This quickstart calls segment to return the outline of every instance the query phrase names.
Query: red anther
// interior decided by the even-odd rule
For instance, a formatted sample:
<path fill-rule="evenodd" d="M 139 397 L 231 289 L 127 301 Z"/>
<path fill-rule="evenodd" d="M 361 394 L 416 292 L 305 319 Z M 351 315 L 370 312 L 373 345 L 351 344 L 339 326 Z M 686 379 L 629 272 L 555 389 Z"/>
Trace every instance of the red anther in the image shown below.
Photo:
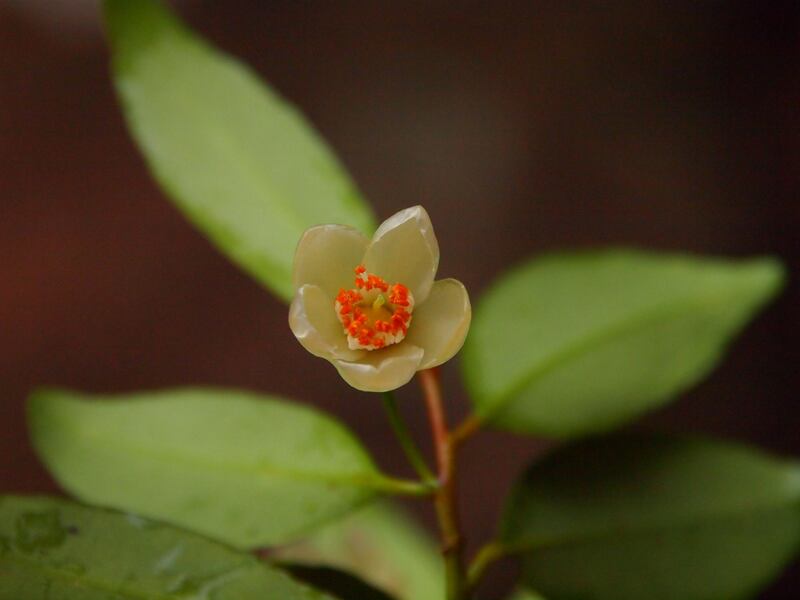
<path fill-rule="evenodd" d="M 408 297 L 408 289 L 404 285 L 400 284 L 395 284 L 391 287 L 392 291 L 389 298 L 391 303 L 401 306 L 409 306 Z"/>
<path fill-rule="evenodd" d="M 387 284 L 379 277 L 370 273 L 367 278 L 368 289 L 378 288 L 383 290 Z"/>
<path fill-rule="evenodd" d="M 411 317 L 407 313 L 401 314 L 396 312 L 391 319 L 393 325 L 395 329 L 401 329 L 404 333 L 407 329 L 405 322 Z"/>
<path fill-rule="evenodd" d="M 408 309 L 412 306 L 409 289 L 404 285 L 399 283 L 390 285 L 380 276 L 367 272 L 365 265 L 358 265 L 354 270 L 356 275 L 353 289 L 340 289 L 336 297 L 337 315 L 352 343 L 357 342 L 359 346 L 374 349 L 382 348 L 386 346 L 388 336 L 398 336 L 400 332 L 406 333 L 412 316 Z M 376 289 L 387 295 L 381 302 L 383 308 L 394 312 L 388 319 L 373 319 L 378 313 L 374 310 L 368 309 L 365 300 L 366 292 L 371 292 Z M 369 294 L 371 306 L 375 306 L 373 294 Z"/>

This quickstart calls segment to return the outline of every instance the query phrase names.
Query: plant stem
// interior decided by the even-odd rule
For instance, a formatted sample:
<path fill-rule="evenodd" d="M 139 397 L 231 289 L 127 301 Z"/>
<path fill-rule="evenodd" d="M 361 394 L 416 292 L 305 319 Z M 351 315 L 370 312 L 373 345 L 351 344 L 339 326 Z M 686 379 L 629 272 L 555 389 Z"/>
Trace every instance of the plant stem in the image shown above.
<path fill-rule="evenodd" d="M 447 600 L 464 600 L 466 591 L 466 585 L 462 563 L 463 541 L 459 525 L 456 498 L 456 474 L 455 447 L 447 428 L 437 370 L 429 369 L 418 373 L 426 404 L 436 452 L 439 484 L 434 496 L 434 502 L 439 523 L 443 558 L 445 563 Z"/>
<path fill-rule="evenodd" d="M 406 424 L 398 410 L 397 405 L 393 392 L 389 391 L 382 394 L 383 403 L 387 413 L 391 427 L 410 463 L 421 478 L 423 482 L 431 486 L 437 485 L 437 480 L 435 476 L 429 468 L 422 454 L 415 443 L 411 434 Z"/>
<path fill-rule="evenodd" d="M 378 488 L 392 494 L 410 496 L 432 496 L 436 488 L 436 483 L 432 484 L 427 482 L 423 482 L 396 478 L 382 475 L 378 481 Z"/>
<path fill-rule="evenodd" d="M 489 565 L 499 559 L 506 555 L 506 548 L 498 541 L 488 543 L 481 547 L 471 562 L 467 571 L 467 589 L 471 591 L 475 588 L 480 581 Z"/>
<path fill-rule="evenodd" d="M 450 435 L 453 445 L 459 445 L 478 431 L 482 424 L 482 422 L 477 415 L 471 414 L 453 429 Z"/>

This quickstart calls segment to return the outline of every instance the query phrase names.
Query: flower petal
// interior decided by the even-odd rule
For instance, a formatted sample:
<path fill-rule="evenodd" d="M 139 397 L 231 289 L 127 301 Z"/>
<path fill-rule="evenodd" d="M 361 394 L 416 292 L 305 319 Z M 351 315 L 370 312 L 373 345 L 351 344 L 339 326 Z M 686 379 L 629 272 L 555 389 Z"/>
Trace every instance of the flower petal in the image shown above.
<path fill-rule="evenodd" d="M 360 390 L 370 392 L 382 392 L 395 389 L 410 381 L 418 369 L 424 353 L 423 349 L 404 342 L 379 350 L 369 352 L 356 362 L 341 360 L 332 361 L 343 378 L 352 386 Z"/>
<path fill-rule="evenodd" d="M 364 264 L 368 272 L 378 275 L 389 283 L 402 283 L 410 289 L 417 304 L 423 302 L 427 297 L 432 285 L 439 264 L 439 248 L 429 216 L 423 207 L 415 206 L 399 212 L 383 222 L 374 235 L 364 257 Z"/>
<path fill-rule="evenodd" d="M 444 279 L 435 282 L 425 303 L 415 308 L 411 325 L 407 336 L 404 341 L 423 348 L 424 355 L 419 368 L 426 369 L 442 364 L 454 356 L 462 346 L 466 337 L 471 320 L 471 307 L 468 294 L 462 283 L 454 279 Z"/>
<path fill-rule="evenodd" d="M 293 268 L 293 283 L 296 290 L 307 284 L 318 286 L 333 299 L 340 288 L 352 288 L 355 276 L 354 268 L 361 264 L 369 241 L 367 237 L 352 227 L 332 224 L 312 227 L 305 232 L 299 242 L 295 254 Z"/>
<path fill-rule="evenodd" d="M 335 359 L 356 360 L 360 359 L 366 352 L 350 350 L 341 324 L 336 316 L 333 299 L 321 288 L 315 285 L 304 285 L 297 290 L 289 310 L 289 324 L 292 331 L 299 341 L 308 351 L 317 356 L 331 360 Z"/>

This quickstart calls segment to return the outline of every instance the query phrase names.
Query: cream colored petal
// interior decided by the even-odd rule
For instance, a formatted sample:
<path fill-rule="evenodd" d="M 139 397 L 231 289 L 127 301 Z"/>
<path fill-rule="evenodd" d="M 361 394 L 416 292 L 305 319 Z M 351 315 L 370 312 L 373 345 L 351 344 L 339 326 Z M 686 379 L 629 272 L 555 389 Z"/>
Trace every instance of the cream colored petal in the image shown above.
<path fill-rule="evenodd" d="M 368 272 L 373 273 L 385 279 L 389 283 L 401 283 L 409 287 L 417 304 L 425 300 L 433 283 L 439 261 L 439 252 L 438 243 L 429 216 L 423 207 L 415 206 L 399 212 L 383 222 L 374 235 L 364 257 L 364 264 Z"/>
<path fill-rule="evenodd" d="M 424 355 L 419 369 L 426 369 L 442 364 L 454 356 L 462 347 L 468 331 L 471 320 L 471 307 L 468 294 L 462 283 L 454 279 L 444 279 L 435 282 L 425 303 L 415 309 L 405 342 L 411 343 L 424 349 Z"/>
<path fill-rule="evenodd" d="M 289 324 L 292 331 L 303 346 L 314 355 L 331 360 L 336 359 L 357 360 L 367 352 L 362 350 L 356 351 L 348 349 L 347 339 L 341 324 L 336 316 L 334 305 L 334 299 L 320 287 L 313 285 L 304 285 L 296 293 L 290 307 L 289 316 Z"/>
<path fill-rule="evenodd" d="M 367 237 L 352 227 L 341 225 L 320 225 L 308 229 L 299 241 L 295 254 L 293 268 L 293 283 L 296 290 L 307 284 L 317 285 L 333 297 L 342 288 L 352 288 L 355 279 L 354 268 L 361 264 L 369 241 Z"/>
<path fill-rule="evenodd" d="M 382 392 L 395 389 L 410 381 L 418 369 L 424 353 L 423 349 L 403 341 L 395 345 L 379 350 L 366 352 L 366 356 L 357 361 L 336 360 L 332 361 L 343 378 L 352 386 L 360 390 L 370 392 Z"/>

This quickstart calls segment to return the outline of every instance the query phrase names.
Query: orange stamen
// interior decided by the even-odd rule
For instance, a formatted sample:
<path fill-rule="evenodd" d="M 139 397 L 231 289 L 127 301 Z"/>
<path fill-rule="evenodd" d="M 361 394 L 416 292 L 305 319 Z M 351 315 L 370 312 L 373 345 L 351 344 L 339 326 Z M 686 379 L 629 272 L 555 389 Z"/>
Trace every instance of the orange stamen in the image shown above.
<path fill-rule="evenodd" d="M 360 348 L 370 350 L 379 349 L 402 340 L 406 334 L 412 317 L 413 305 L 413 297 L 407 287 L 400 283 L 390 285 L 380 276 L 367 272 L 365 265 L 358 265 L 355 269 L 354 288 L 349 290 L 340 289 L 336 296 L 336 305 L 337 315 L 348 337 L 350 347 L 354 349 Z M 389 313 L 386 318 L 375 318 L 384 311 Z"/>

